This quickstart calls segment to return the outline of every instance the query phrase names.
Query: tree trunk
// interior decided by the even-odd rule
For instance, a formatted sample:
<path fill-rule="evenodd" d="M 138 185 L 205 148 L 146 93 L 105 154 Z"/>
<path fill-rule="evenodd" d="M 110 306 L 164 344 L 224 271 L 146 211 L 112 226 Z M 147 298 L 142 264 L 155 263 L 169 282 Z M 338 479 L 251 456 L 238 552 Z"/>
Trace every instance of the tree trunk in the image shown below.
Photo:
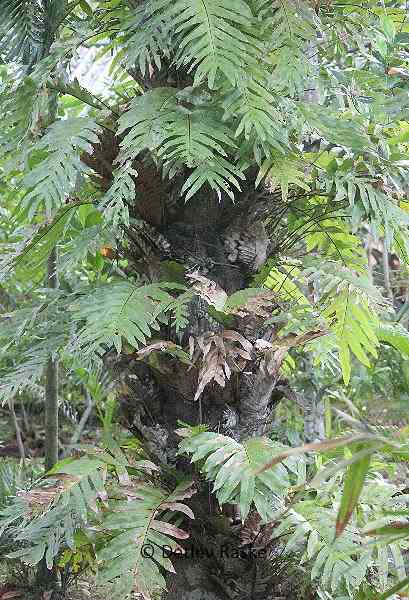
<path fill-rule="evenodd" d="M 265 223 L 274 221 L 274 227 L 282 228 L 281 218 L 289 208 L 281 203 L 281 193 L 276 197 L 254 191 L 255 174 L 249 173 L 247 186 L 234 202 L 219 199 L 210 188 L 199 193 L 186 204 L 179 190 L 190 173 L 183 173 L 168 184 L 149 158 L 134 161 L 133 168 L 139 173 L 135 180 L 135 201 L 129 204 L 130 226 L 123 226 L 124 239 L 117 243 L 114 260 L 126 260 L 125 274 L 148 282 L 175 281 L 174 276 L 197 274 L 212 281 L 229 295 L 244 288 L 254 286 L 253 277 L 279 244 L 279 231 L 267 233 Z M 112 349 L 105 354 L 104 362 L 114 381 L 122 424 L 141 440 L 149 456 L 169 474 L 175 470 L 190 472 L 189 460 L 177 455 L 179 438 L 175 432 L 182 422 L 192 424 L 205 423 L 208 428 L 239 440 L 269 434 L 276 406 L 288 391 L 286 382 L 280 379 L 279 371 L 286 349 L 280 350 L 270 357 L 269 368 L 256 356 L 234 372 L 222 388 L 213 382 L 205 387 L 199 401 L 193 401 L 198 385 L 199 367 L 190 367 L 163 351 L 142 360 L 133 353 L 119 355 Z M 289 571 L 298 569 L 287 558 L 279 557 L 279 546 L 272 544 L 263 560 L 236 557 L 241 547 L 241 534 L 249 524 L 234 525 L 234 520 L 222 512 L 206 483 L 202 483 L 193 508 L 196 516 L 188 548 L 214 548 L 214 555 L 209 558 L 205 554 L 176 560 L 177 577 L 170 576 L 166 600 L 221 600 L 235 598 L 242 600 L 272 600 L 277 598 L 306 599 L 309 594 L 298 585 L 292 588 L 295 579 Z M 273 325 L 266 326 L 266 317 L 257 315 L 235 316 L 225 325 L 212 317 L 205 300 L 198 296 L 191 302 L 189 324 L 181 336 L 169 326 L 162 328 L 155 337 L 160 340 L 173 341 L 188 350 L 190 336 L 196 338 L 210 331 L 222 336 L 224 329 L 233 330 L 253 344 L 257 340 L 270 341 L 276 333 Z M 112 131 L 104 130 L 92 153 L 84 153 L 82 160 L 92 169 L 102 189 L 109 189 L 113 176 L 113 166 L 119 150 L 119 141 Z M 224 545 L 237 552 L 235 557 L 219 555 Z"/>
<path fill-rule="evenodd" d="M 122 422 L 133 434 L 139 437 L 153 460 L 165 467 L 165 472 L 169 472 L 169 467 L 189 471 L 190 466 L 187 460 L 176 455 L 179 440 L 175 433 L 180 421 L 195 424 L 203 422 L 212 430 L 243 440 L 252 436 L 268 435 L 275 408 L 285 393 L 285 381 L 279 381 L 278 372 L 284 353 L 276 357 L 275 368 L 269 372 L 262 368 L 259 361 L 249 362 L 241 372 L 233 373 L 223 389 L 214 383 L 207 385 L 199 402 L 193 400 L 197 386 L 198 369 L 189 367 L 166 353 L 157 353 L 154 361 L 143 362 L 132 354 L 117 354 L 110 350 L 105 357 L 105 362 L 115 381 Z M 136 244 L 141 237 L 140 230 L 127 229 L 128 244 L 118 250 L 128 257 L 128 273 L 141 272 L 141 265 L 151 265 L 143 271 L 150 282 L 159 278 L 159 265 L 171 260 L 200 270 L 201 274 L 214 281 L 230 294 L 249 285 L 254 273 L 265 259 L 269 242 L 263 226 L 257 221 L 264 200 L 253 197 L 245 200 L 240 213 L 237 206 L 230 204 L 223 207 L 218 201 L 202 200 L 208 209 L 196 205 L 183 208 L 183 221 L 161 223 L 160 227 L 145 223 L 145 231 L 149 230 L 150 238 L 167 239 L 167 257 L 160 264 L 153 255 L 141 256 Z M 237 525 L 222 512 L 211 494 L 207 484 L 203 482 L 194 508 L 196 516 L 186 558 L 176 561 L 177 576 L 170 576 L 166 600 L 222 600 L 236 598 L 243 600 L 272 600 L 276 598 L 306 599 L 293 588 L 294 575 L 282 575 L 285 561 L 274 544 L 269 549 L 269 558 L 240 557 L 238 553 L 242 552 L 240 537 L 244 525 Z M 189 336 L 197 336 L 207 331 L 222 332 L 223 326 L 213 320 L 203 309 L 201 297 L 192 301 L 190 323 L 181 340 L 169 327 L 158 334 L 159 339 L 172 339 L 186 348 Z M 229 326 L 252 342 L 261 338 L 269 340 L 274 332 L 271 326 L 265 326 L 265 318 L 236 318 Z M 140 217 L 141 206 L 136 203 L 133 214 Z"/>
<path fill-rule="evenodd" d="M 52 468 L 58 461 L 58 371 L 59 367 L 56 357 L 50 356 L 47 362 L 46 371 L 45 398 L 45 467 L 46 471 Z M 47 278 L 49 287 L 54 289 L 58 287 L 57 264 L 57 251 L 55 247 L 51 252 L 48 261 L 48 271 Z"/>

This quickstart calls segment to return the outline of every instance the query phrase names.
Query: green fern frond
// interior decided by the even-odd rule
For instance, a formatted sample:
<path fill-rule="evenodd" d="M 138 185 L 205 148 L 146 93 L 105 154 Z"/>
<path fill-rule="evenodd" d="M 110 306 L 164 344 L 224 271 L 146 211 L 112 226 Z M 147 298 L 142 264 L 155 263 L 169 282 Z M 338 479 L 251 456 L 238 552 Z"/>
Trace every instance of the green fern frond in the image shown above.
<path fill-rule="evenodd" d="M 117 455 L 115 448 L 109 448 L 109 452 L 99 448 L 80 458 L 70 458 L 60 461 L 44 477 L 34 487 L 20 491 L 12 504 L 0 512 L 0 537 L 6 530 L 20 548 L 9 554 L 9 558 L 17 558 L 30 565 L 37 565 L 44 557 L 49 570 L 53 567 L 58 556 L 67 548 L 76 549 L 76 533 L 94 523 L 102 521 L 101 508 L 107 511 L 108 492 L 107 475 L 111 470 L 119 480 L 130 481 L 127 472 L 128 465 L 124 454 Z M 131 468 L 139 475 L 158 469 L 151 461 L 137 461 Z"/>
<path fill-rule="evenodd" d="M 377 357 L 378 338 L 376 333 L 379 322 L 377 315 L 368 305 L 366 301 L 358 296 L 349 287 L 337 295 L 323 312 L 323 316 L 335 320 L 332 329 L 334 331 L 339 349 L 339 357 L 345 384 L 349 383 L 351 371 L 351 362 L 350 351 L 354 354 L 358 360 L 368 367 L 371 365 L 367 354 Z"/>
<path fill-rule="evenodd" d="M 318 105 L 314 106 L 310 104 L 303 103 L 299 103 L 299 108 L 306 121 L 310 127 L 316 130 L 329 142 L 336 145 L 346 147 L 356 152 L 371 151 L 377 151 L 367 133 L 364 123 L 360 123 L 357 119 L 353 120 L 346 115 L 343 119 L 340 114 L 335 112 L 329 108 Z"/>
<path fill-rule="evenodd" d="M 27 152 L 27 148 L 33 140 L 35 135 L 38 131 L 37 119 L 40 113 L 44 112 L 47 100 L 44 94 L 40 93 L 37 83 L 31 77 L 25 77 L 23 80 L 13 84 L 12 81 L 16 74 L 10 70 L 3 83 L 0 95 L 0 106 L 2 117 L 2 126 L 0 132 L 0 156 L 5 157 L 16 151 Z"/>
<path fill-rule="evenodd" d="M 280 272 L 275 266 L 269 270 L 267 277 L 263 283 L 264 286 L 277 293 L 282 300 L 296 303 L 302 306 L 306 307 L 310 304 L 307 298 L 302 292 L 296 282 L 296 278 L 301 275 L 300 269 L 295 267 L 287 268 L 283 266 Z"/>
<path fill-rule="evenodd" d="M 6 61 L 17 61 L 21 60 L 25 65 L 33 65 L 42 57 L 45 41 L 46 29 L 47 23 L 44 3 L 37 0 L 4 0 L 2 3 L 0 19 L 0 31 L 1 35 L 0 52 L 6 59 Z"/>
<path fill-rule="evenodd" d="M 62 273 L 71 271 L 74 266 L 80 264 L 89 257 L 93 257 L 96 260 L 101 259 L 100 264 L 104 263 L 100 253 L 101 249 L 106 246 L 115 247 L 115 242 L 111 233 L 104 224 L 97 224 L 81 229 L 77 229 L 70 233 L 70 239 L 65 243 L 61 243 L 59 248 L 58 265 L 58 270 Z"/>
<path fill-rule="evenodd" d="M 35 151 L 41 156 L 45 151 L 46 155 L 26 174 L 22 184 L 29 190 L 23 199 L 22 206 L 27 210 L 30 219 L 39 209 L 43 204 L 49 215 L 56 209 L 60 208 L 66 198 L 74 189 L 77 176 L 88 172 L 87 167 L 80 160 L 81 152 L 91 152 L 91 143 L 98 143 L 99 139 L 97 135 L 98 127 L 92 119 L 85 117 L 80 117 L 57 121 L 50 126 L 45 134 L 35 146 Z"/>
<path fill-rule="evenodd" d="M 120 166 L 115 170 L 112 184 L 107 192 L 101 199 L 99 207 L 103 211 L 106 222 L 110 224 L 116 229 L 120 222 L 125 225 L 129 225 L 129 214 L 128 205 L 133 203 L 135 196 L 135 180 L 138 174 L 133 167 L 131 158 L 121 162 Z"/>
<path fill-rule="evenodd" d="M 387 515 L 388 511 L 401 510 L 404 506 L 404 500 L 400 500 L 395 486 L 378 477 L 367 483 L 361 497 L 361 511 L 349 524 L 341 536 L 334 537 L 334 525 L 339 497 L 342 487 L 339 483 L 342 475 L 338 474 L 318 489 L 315 499 L 307 498 L 299 502 L 289 510 L 289 515 L 274 529 L 274 536 L 278 538 L 287 537 L 285 552 L 299 552 L 302 556 L 302 562 L 309 565 L 312 580 L 316 581 L 322 592 L 329 591 L 321 598 L 341 598 L 337 595 L 342 591 L 346 594 L 345 599 L 354 596 L 371 570 L 371 580 L 384 589 L 388 583 L 388 576 L 391 572 L 390 563 L 393 563 L 399 578 L 405 577 L 402 572 L 404 544 L 380 540 L 368 544 L 360 527 L 370 530 L 374 523 L 377 527 L 391 520 Z"/>
<path fill-rule="evenodd" d="M 35 389 L 41 380 L 45 365 L 50 355 L 57 356 L 67 344 L 70 330 L 69 317 L 66 308 L 65 294 L 61 291 L 42 289 L 40 293 L 36 296 L 22 308 L 2 315 L 0 331 L 0 355 L 3 359 L 0 372 L 0 401 L 4 402 L 13 397 L 16 393 L 30 388 Z"/>
<path fill-rule="evenodd" d="M 178 37 L 178 51 L 176 59 L 178 66 L 190 65 L 190 69 L 194 69 L 194 85 L 197 86 L 206 79 L 210 88 L 214 87 L 220 72 L 234 86 L 243 71 L 257 67 L 258 63 L 263 56 L 263 45 L 257 37 L 257 29 L 252 27 L 253 16 L 247 2 L 243 0 L 236 0 L 232 2 L 228 0 L 176 0 L 169 12 L 175 27 Z"/>
<path fill-rule="evenodd" d="M 156 6 L 158 3 L 154 0 L 153 2 L 149 1 L 138 7 L 132 10 L 132 14 L 127 14 L 124 18 L 120 20 L 121 30 L 118 39 L 121 46 L 120 58 L 124 60 L 126 65 L 133 69 L 137 64 L 144 77 L 148 68 L 152 68 L 154 64 L 159 71 L 162 66 L 162 56 L 170 58 L 172 50 L 172 21 L 168 19 L 166 13 L 156 12 Z"/>
<path fill-rule="evenodd" d="M 30 275 L 33 280 L 43 277 L 45 262 L 50 253 L 51 249 L 64 238 L 65 233 L 77 211 L 78 208 L 84 204 L 82 201 L 73 201 L 61 208 L 56 214 L 52 221 L 40 226 L 36 227 L 29 237 L 12 245 L 10 253 L 5 252 L 4 258 L 0 262 L 0 279 L 11 272 L 16 272 L 20 277 L 30 269 Z M 6 245 L 10 248 L 10 243 Z M 39 266 L 44 268 L 39 270 Z"/>
<path fill-rule="evenodd" d="M 293 482 L 294 476 L 298 483 L 302 482 L 304 475 L 303 461 L 288 459 L 259 474 L 259 469 L 272 460 L 273 456 L 278 454 L 284 449 L 283 445 L 265 438 L 252 438 L 240 443 L 229 437 L 214 432 L 193 432 L 190 428 L 176 431 L 183 439 L 179 446 L 179 453 L 185 453 L 191 456 L 191 462 L 195 463 L 200 461 L 200 469 L 213 484 L 213 489 L 220 503 L 233 503 L 239 505 L 242 519 L 246 518 L 253 503 L 264 521 L 270 521 L 278 510 L 284 508 L 283 500 Z"/>
<path fill-rule="evenodd" d="M 312 59 L 308 56 L 310 50 L 310 42 L 317 39 L 319 24 L 317 16 L 307 4 L 301 0 L 290 2 L 286 0 L 277 0 L 271 3 L 270 9 L 272 13 L 270 17 L 269 28 L 272 32 L 271 49 L 271 58 L 274 65 L 274 78 L 279 89 L 287 90 L 290 96 L 294 96 L 303 92 L 307 81 L 311 82 L 315 69 Z"/>
<path fill-rule="evenodd" d="M 11 507 L 0 513 L 0 528 L 10 527 L 14 520 L 19 523 L 14 532 L 15 538 L 21 548 L 9 554 L 9 558 L 18 558 L 30 565 L 37 565 L 44 557 L 49 570 L 53 567 L 54 561 L 64 547 L 75 549 L 74 534 L 88 522 L 89 514 L 98 512 L 97 501 L 106 499 L 105 482 L 107 467 L 103 461 L 84 457 L 71 462 L 58 463 L 59 470 L 50 473 L 48 478 L 55 481 L 49 485 L 35 488 L 29 491 L 22 492 Z"/>
<path fill-rule="evenodd" d="M 242 136 L 255 144 L 255 140 L 264 150 L 264 154 L 269 155 L 272 150 L 282 152 L 288 147 L 288 132 L 283 121 L 282 115 L 277 108 L 277 99 L 270 89 L 266 81 L 259 77 L 258 79 L 243 75 L 237 82 L 236 87 L 227 91 L 223 100 L 222 106 L 225 112 L 223 117 L 226 121 L 231 122 L 236 129 L 235 138 Z"/>
<path fill-rule="evenodd" d="M 294 157 L 275 154 L 272 157 L 265 159 L 260 168 L 255 185 L 258 186 L 261 180 L 265 179 L 269 187 L 273 190 L 277 187 L 281 188 L 283 202 L 287 201 L 290 186 L 296 186 L 306 191 L 310 191 L 310 187 L 306 182 L 307 176 L 305 172 L 302 168 L 301 162 Z"/>
<path fill-rule="evenodd" d="M 186 317 L 188 298 L 184 297 L 180 300 L 180 306 L 176 309 L 179 300 L 170 294 L 171 290 L 178 291 L 185 290 L 184 286 L 174 283 L 162 283 L 138 286 L 129 281 L 117 281 L 100 286 L 89 292 L 84 293 L 70 306 L 73 322 L 84 323 L 73 341 L 73 350 L 88 353 L 104 353 L 104 346 L 114 346 L 120 353 L 122 345 L 124 339 L 135 348 L 146 343 L 152 334 L 152 330 L 158 330 L 161 323 L 167 323 L 172 316 L 177 327 L 183 327 L 186 321 Z M 182 305 L 186 307 L 184 312 Z"/>
<path fill-rule="evenodd" d="M 409 357 L 409 332 L 403 327 L 396 323 L 387 323 L 385 322 L 380 324 L 376 331 L 376 334 L 380 342 L 387 344 L 399 351 L 401 355 Z"/>
<path fill-rule="evenodd" d="M 138 484 L 128 486 L 125 494 L 128 499 L 113 501 L 110 510 L 102 523 L 104 530 L 112 533 L 112 537 L 105 542 L 104 546 L 98 553 L 98 559 L 104 563 L 98 577 L 98 583 L 103 584 L 112 583 L 114 598 L 125 599 L 133 591 L 142 593 L 146 597 L 151 597 L 151 592 L 165 590 L 166 584 L 161 571 L 175 572 L 169 554 L 183 552 L 182 547 L 172 538 L 185 539 L 189 537 L 188 533 L 171 523 L 170 519 L 175 512 L 180 512 L 194 519 L 191 508 L 180 502 L 196 493 L 190 481 L 181 484 L 171 493 L 159 487 Z"/>
<path fill-rule="evenodd" d="M 182 95 L 172 88 L 156 88 L 134 99 L 129 109 L 119 120 L 119 134 L 127 132 L 121 144 L 121 151 L 118 161 L 123 165 L 132 160 L 145 149 L 155 153 L 163 163 L 164 170 L 172 177 L 184 166 L 193 170 L 183 187 L 187 199 L 195 193 L 206 183 L 213 189 L 224 191 L 233 198 L 232 186 L 240 190 L 239 180 L 245 177 L 227 158 L 229 150 L 231 153 L 236 147 L 231 131 L 221 122 L 221 114 L 214 108 L 201 106 L 188 108 L 183 103 L 189 100 L 189 95 Z"/>
<path fill-rule="evenodd" d="M 43 374 L 48 354 L 41 352 L 34 350 L 20 357 L 18 364 L 13 364 L 8 368 L 1 370 L 0 395 L 0 403 L 5 404 L 19 392 L 26 390 L 35 388 L 36 384 L 38 384 Z"/>
<path fill-rule="evenodd" d="M 342 262 L 345 266 L 360 272 L 364 271 L 367 261 L 365 251 L 362 243 L 358 236 L 350 232 L 347 223 L 334 215 L 334 217 L 326 220 L 321 218 L 317 219 L 314 223 L 313 231 L 307 231 L 305 235 L 306 250 L 309 252 L 316 250 L 322 255 L 330 259 Z"/>
<path fill-rule="evenodd" d="M 379 326 L 379 313 L 388 311 L 390 307 L 378 288 L 371 284 L 366 276 L 362 274 L 357 275 L 339 262 L 329 260 L 324 263 L 319 259 L 310 257 L 304 261 L 310 265 L 304 271 L 304 275 L 308 281 L 312 282 L 319 297 L 318 306 L 322 308 L 321 315 L 328 320 L 333 336 L 327 336 L 335 342 L 331 350 L 338 349 L 340 362 L 345 384 L 349 382 L 351 371 L 351 353 L 366 366 L 370 366 L 368 354 L 376 358 L 379 342 L 376 331 Z"/>

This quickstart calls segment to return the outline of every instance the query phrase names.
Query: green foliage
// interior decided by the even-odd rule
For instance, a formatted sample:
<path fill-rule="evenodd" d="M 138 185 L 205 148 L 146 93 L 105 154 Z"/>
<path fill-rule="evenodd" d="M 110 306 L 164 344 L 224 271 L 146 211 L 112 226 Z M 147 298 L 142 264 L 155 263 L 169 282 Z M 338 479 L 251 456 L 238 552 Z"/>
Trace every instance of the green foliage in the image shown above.
<path fill-rule="evenodd" d="M 106 474 L 105 462 L 82 458 L 76 461 L 61 465 L 59 471 L 48 475 L 57 483 L 21 493 L 16 501 L 2 512 L 0 523 L 1 531 L 11 527 L 21 548 L 9 554 L 9 558 L 23 559 L 26 564 L 33 565 L 37 564 L 45 557 L 48 568 L 51 569 L 62 547 L 74 548 L 74 532 L 86 524 L 89 511 L 97 511 L 96 499 L 105 497 L 104 482 Z"/>
<path fill-rule="evenodd" d="M 286 547 L 286 553 L 302 549 L 304 562 L 310 565 L 312 579 L 317 579 L 323 592 L 328 591 L 336 598 L 344 597 L 353 598 L 365 581 L 369 571 L 373 573 L 381 589 L 385 589 L 390 568 L 388 564 L 388 552 L 392 557 L 396 574 L 400 577 L 404 546 L 394 542 L 389 546 L 381 541 L 375 544 L 366 544 L 360 526 L 376 521 L 389 510 L 403 506 L 404 501 L 395 496 L 396 488 L 378 476 L 366 485 L 358 520 L 354 520 L 339 537 L 334 538 L 334 526 L 335 520 L 334 501 L 339 495 L 339 476 L 328 481 L 323 488 L 318 491 L 316 498 L 310 497 L 299 502 L 290 510 L 288 515 L 280 524 L 274 533 L 277 538 L 287 531 L 289 535 Z"/>
<path fill-rule="evenodd" d="M 23 200 L 23 207 L 28 210 L 29 216 L 33 216 L 43 204 L 48 214 L 52 214 L 54 210 L 60 208 L 64 201 L 73 191 L 77 182 L 77 178 L 87 172 L 87 167 L 80 161 L 80 153 L 91 151 L 91 144 L 99 141 L 97 134 L 97 126 L 91 118 L 79 117 L 57 121 L 51 125 L 38 143 L 34 146 L 33 157 L 34 166 L 26 173 L 23 184 L 28 191 Z"/>
<path fill-rule="evenodd" d="M 193 106 L 189 108 L 182 103 L 191 101 L 189 91 L 183 93 L 171 88 L 158 88 L 134 99 L 129 110 L 121 117 L 119 134 L 128 131 L 123 141 L 119 159 L 122 164 L 126 164 L 144 150 L 156 151 L 170 177 L 174 176 L 183 165 L 194 170 L 184 184 L 181 192 L 187 192 L 186 200 L 206 183 L 213 189 L 223 189 L 232 197 L 231 185 L 240 190 L 239 180 L 245 176 L 234 166 L 226 160 L 227 153 L 236 147 L 230 130 L 221 124 L 221 114 L 212 107 Z"/>
<path fill-rule="evenodd" d="M 409 335 L 406 329 L 400 327 L 395 324 L 390 324 L 384 323 L 377 329 L 377 336 L 380 341 L 393 347 L 402 355 L 408 358 L 409 354 Z"/>
<path fill-rule="evenodd" d="M 324 311 L 324 315 L 330 319 L 334 319 L 335 323 L 333 328 L 339 350 L 339 357 L 345 383 L 349 383 L 351 368 L 350 351 L 364 364 L 370 366 L 368 353 L 375 357 L 377 356 L 377 351 L 378 339 L 376 335 L 377 320 L 375 314 L 369 307 L 365 301 L 357 302 L 356 296 L 352 294 L 349 287 L 337 296 Z"/>
<path fill-rule="evenodd" d="M 332 425 L 328 399 L 350 405 L 339 375 L 355 400 L 366 385 L 387 392 L 386 377 L 401 369 L 403 390 L 409 344 L 406 330 L 391 318 L 392 305 L 370 281 L 365 242 L 382 238 L 387 250 L 408 261 L 408 139 L 407 15 L 401 3 L 282 0 L 143 0 L 139 2 L 64 2 L 36 0 L 3 0 L 0 17 L 1 88 L 0 167 L 1 316 L 0 401 L 38 390 L 48 357 L 59 357 L 77 387 L 79 378 L 101 400 L 103 387 L 94 370 L 107 350 L 132 351 L 134 358 L 154 362 L 161 351 L 191 366 L 185 347 L 195 319 L 201 331 L 189 346 L 201 345 L 200 390 L 215 380 L 224 384 L 233 371 L 239 397 L 241 378 L 261 372 L 273 355 L 288 352 L 286 378 L 299 378 L 303 428 L 311 393 L 325 402 L 328 435 Z M 265 524 L 281 520 L 274 532 L 286 535 L 288 552 L 298 551 L 312 570 L 320 598 L 364 598 L 372 583 L 382 599 L 398 577 L 405 582 L 402 552 L 406 520 L 397 539 L 379 541 L 392 526 L 389 511 L 403 510 L 397 491 L 370 470 L 382 451 L 393 460 L 408 459 L 407 441 L 401 432 L 380 437 L 353 412 L 347 424 L 367 427 L 367 433 L 294 449 L 261 437 L 240 441 L 200 428 L 184 428 L 180 451 L 188 454 L 212 485 L 219 502 L 238 503 L 244 520 L 255 508 Z M 172 540 L 186 537 L 172 513 L 193 514 L 181 500 L 192 495 L 190 484 L 170 492 L 151 475 L 152 463 L 129 464 L 112 436 L 116 402 L 110 394 L 102 417 L 105 447 L 61 464 L 41 481 L 4 502 L 1 518 L 4 533 L 22 545 L 10 555 L 36 565 L 44 556 L 49 566 L 79 557 L 84 544 L 97 560 L 100 581 L 112 584 L 121 600 L 133 591 L 147 595 L 164 585 L 163 570 L 173 572 L 170 560 L 156 553 L 153 560 L 141 552 L 145 545 L 180 547 Z M 193 289 L 182 283 L 188 268 L 173 245 L 172 227 L 192 212 L 183 210 L 183 201 L 211 206 L 216 199 L 223 207 L 220 220 L 209 225 L 217 237 L 208 278 L 196 271 L 185 276 Z M 226 292 L 217 282 L 231 266 L 243 280 L 251 277 L 247 262 L 231 265 L 223 236 L 228 231 L 225 217 L 244 223 L 233 241 L 246 257 L 262 248 L 266 260 L 252 287 Z M 152 235 L 170 236 L 166 263 L 150 249 L 141 258 L 126 238 L 143 203 L 161 225 Z M 106 85 L 86 79 L 78 61 L 84 55 L 108 65 Z M 60 290 L 43 288 L 48 254 L 57 247 Z M 299 458 L 312 450 L 328 453 L 319 469 Z M 2 468 L 3 492 L 12 495 L 19 480 Z M 371 523 L 377 540 L 370 545 L 361 530 Z M 203 299 L 210 309 L 203 319 L 194 311 Z M 372 278 L 377 282 L 382 268 L 376 265 Z M 143 170 L 152 165 L 151 182 Z M 332 474 L 347 467 L 346 476 Z M 286 386 L 280 375 L 280 393 Z"/>
<path fill-rule="evenodd" d="M 27 237 L 24 237 L 18 241 L 13 243 L 8 242 L 1 263 L 0 277 L 5 277 L 10 272 L 15 272 L 18 278 L 30 273 L 33 280 L 38 279 L 38 272 L 40 277 L 44 276 L 42 267 L 43 267 L 51 250 L 65 235 L 78 208 L 84 204 L 82 201 L 73 201 L 61 208 L 55 215 L 51 222 L 46 222 L 45 224 L 34 226 Z M 6 249 L 10 249 L 9 253 Z"/>
<path fill-rule="evenodd" d="M 70 306 L 73 321 L 79 323 L 84 322 L 84 326 L 80 328 L 73 343 L 75 348 L 84 353 L 103 353 L 104 348 L 110 348 L 113 344 L 119 353 L 121 351 L 123 338 L 136 349 L 147 341 L 152 334 L 152 330 L 158 330 L 160 323 L 170 323 L 178 329 L 184 326 L 186 315 L 182 305 L 178 305 L 178 298 L 171 295 L 170 290 L 185 290 L 183 286 L 176 284 L 164 283 L 138 286 L 130 281 L 117 281 L 99 286 L 90 292 L 86 292 L 77 298 Z M 188 299 L 184 297 L 181 302 L 186 303 Z"/>
<path fill-rule="evenodd" d="M 16 499 L 0 512 L 0 536 L 13 537 L 19 548 L 8 553 L 8 558 L 18 559 L 29 565 L 37 565 L 44 557 L 49 570 L 61 555 L 64 562 L 69 550 L 74 559 L 86 538 L 88 544 L 98 550 L 97 559 L 101 566 L 99 577 L 101 583 L 113 582 L 115 586 L 115 597 L 125 598 L 136 588 L 147 594 L 166 585 L 159 567 L 174 573 L 171 561 L 162 555 L 162 546 L 174 551 L 181 547 L 171 538 L 184 539 L 189 535 L 169 521 L 173 513 L 181 512 L 193 519 L 193 512 L 181 500 L 191 497 L 195 492 L 191 482 L 183 482 L 172 492 L 147 484 L 142 484 L 140 479 L 131 480 L 126 469 L 140 475 L 158 469 L 152 462 L 140 460 L 130 465 L 112 440 L 109 453 L 99 450 L 77 459 L 66 459 L 57 464 L 47 475 L 47 479 L 53 483 L 46 485 L 41 480 L 32 489 L 19 492 Z M 145 545 L 152 545 L 159 550 L 151 556 L 144 552 Z M 113 470 L 119 484 L 112 479 L 107 479 L 108 472 Z M 96 529 L 106 534 L 100 539 L 91 532 Z M 135 544 L 135 548 L 130 553 L 129 543 Z"/>
<path fill-rule="evenodd" d="M 272 17 L 268 24 L 268 30 L 272 32 L 271 47 L 271 59 L 274 66 L 274 74 L 278 87 L 292 96 L 303 92 L 304 86 L 309 84 L 315 75 L 314 44 L 312 44 L 317 38 L 320 26 L 319 19 L 306 2 L 298 2 L 292 3 L 278 0 L 271 3 L 267 10 L 272 10 Z"/>
<path fill-rule="evenodd" d="M 155 590 L 165 588 L 166 584 L 160 569 L 173 573 L 175 569 L 163 549 L 171 553 L 181 549 L 180 545 L 171 538 L 184 539 L 188 537 L 187 533 L 175 525 L 169 522 L 170 512 L 181 512 L 194 519 L 191 509 L 180 501 L 191 496 L 194 492 L 191 481 L 179 485 L 172 493 L 159 487 L 137 484 L 125 490 L 126 499 L 113 501 L 110 511 L 101 522 L 105 530 L 113 533 L 98 552 L 98 558 L 107 565 L 100 572 L 99 583 L 113 583 L 114 598 L 126 598 L 134 589 L 146 595 Z"/>
<path fill-rule="evenodd" d="M 18 56 L 24 63 L 33 64 L 42 57 L 45 34 L 45 11 L 43 5 L 31 0 L 5 0 L 2 9 L 2 17 L 0 23 L 1 38 L 0 52 L 5 54 L 8 59 L 15 60 Z"/>
<path fill-rule="evenodd" d="M 258 472 L 268 461 L 273 456 L 280 453 L 285 447 L 266 438 L 253 438 L 240 443 L 231 438 L 212 432 L 194 432 L 189 429 L 182 429 L 177 432 L 184 438 L 179 447 L 180 453 L 190 454 L 192 463 L 200 462 L 200 469 L 210 481 L 214 482 L 213 490 L 221 504 L 228 503 L 239 504 L 242 521 L 245 520 L 253 504 L 262 518 L 266 522 L 272 520 L 277 512 L 284 507 L 283 501 L 293 483 L 302 484 L 305 476 L 304 464 L 298 460 L 287 459 L 267 470 Z"/>

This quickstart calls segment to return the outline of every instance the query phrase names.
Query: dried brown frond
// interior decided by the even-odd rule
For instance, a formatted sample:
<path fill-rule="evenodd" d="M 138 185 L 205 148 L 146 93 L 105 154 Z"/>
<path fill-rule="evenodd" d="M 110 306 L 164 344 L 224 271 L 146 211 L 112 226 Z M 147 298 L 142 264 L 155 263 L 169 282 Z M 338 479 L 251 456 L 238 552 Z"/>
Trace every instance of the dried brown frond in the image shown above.
<path fill-rule="evenodd" d="M 226 292 L 214 281 L 200 275 L 198 271 L 194 271 L 186 276 L 192 284 L 193 290 L 209 304 L 213 306 L 218 310 L 222 310 L 226 303 L 228 297 Z"/>
<path fill-rule="evenodd" d="M 21 491 L 17 492 L 17 496 L 21 498 L 26 502 L 30 509 L 34 512 L 47 510 L 58 498 L 65 489 L 64 483 L 59 480 L 56 484 L 28 491 Z"/>
<path fill-rule="evenodd" d="M 205 388 L 210 382 L 214 381 L 222 387 L 225 387 L 226 381 L 230 379 L 232 371 L 238 372 L 243 370 L 248 361 L 252 360 L 252 356 L 253 346 L 246 338 L 236 331 L 230 330 L 226 330 L 221 333 L 209 331 L 195 339 L 191 337 L 189 343 L 192 362 L 196 362 L 201 356 L 202 364 L 199 372 L 198 381 L 198 386 L 194 400 L 199 399 Z"/>
<path fill-rule="evenodd" d="M 277 305 L 277 293 L 267 289 L 261 291 L 253 296 L 249 297 L 243 305 L 230 309 L 228 313 L 244 318 L 250 316 L 256 316 L 266 318 L 270 317 L 272 308 Z"/>

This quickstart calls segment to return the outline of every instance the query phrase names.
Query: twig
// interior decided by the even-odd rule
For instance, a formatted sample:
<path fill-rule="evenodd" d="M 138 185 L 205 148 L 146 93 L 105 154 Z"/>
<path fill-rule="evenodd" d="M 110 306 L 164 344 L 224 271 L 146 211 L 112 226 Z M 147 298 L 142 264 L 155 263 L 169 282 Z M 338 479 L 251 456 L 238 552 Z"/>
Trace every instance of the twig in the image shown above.
<path fill-rule="evenodd" d="M 14 398 L 11 398 L 8 403 L 9 407 L 12 417 L 16 435 L 16 439 L 20 457 L 24 466 L 26 465 L 26 456 L 20 428 L 17 417 L 15 412 L 14 403 Z"/>
<path fill-rule="evenodd" d="M 94 406 L 94 402 L 88 390 L 86 390 L 86 407 L 79 422 L 76 430 L 73 434 L 70 441 L 70 446 L 77 444 L 82 434 L 86 424 L 91 414 L 92 410 Z"/>
<path fill-rule="evenodd" d="M 383 246 L 383 259 L 384 281 L 384 285 L 386 293 L 388 297 L 393 303 L 394 299 L 393 291 L 392 290 L 390 278 L 389 260 L 388 247 L 384 239 Z"/>

